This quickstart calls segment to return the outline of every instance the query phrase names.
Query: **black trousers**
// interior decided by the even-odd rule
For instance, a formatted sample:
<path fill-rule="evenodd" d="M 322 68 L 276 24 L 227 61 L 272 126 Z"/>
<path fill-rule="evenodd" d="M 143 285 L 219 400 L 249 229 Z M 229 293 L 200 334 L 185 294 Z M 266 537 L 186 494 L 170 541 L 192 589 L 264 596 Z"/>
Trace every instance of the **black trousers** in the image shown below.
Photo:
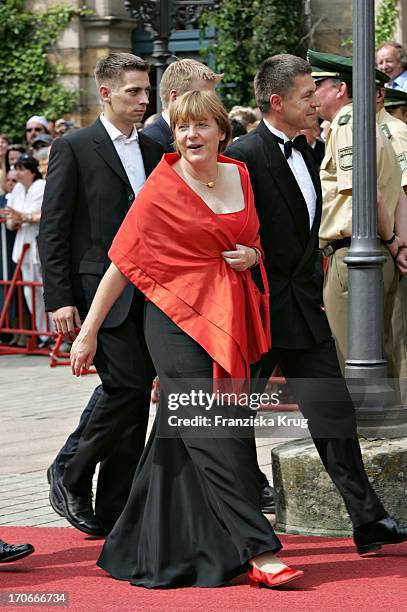
<path fill-rule="evenodd" d="M 308 349 L 296 349 L 274 348 L 263 358 L 258 367 L 258 391 L 262 388 L 265 380 L 269 378 L 275 366 L 279 365 L 293 393 L 301 411 L 308 420 L 309 429 L 318 452 L 324 466 L 343 498 L 354 527 L 381 519 L 387 514 L 368 480 L 364 467 L 357 435 L 355 409 L 340 369 L 333 338 L 329 339 Z"/>
<path fill-rule="evenodd" d="M 55 459 L 55 463 L 58 477 L 62 477 L 65 466 L 74 456 L 78 447 L 79 441 L 92 413 L 92 412 L 103 392 L 103 388 L 102 385 L 98 385 L 95 389 L 92 395 L 82 413 L 78 424 L 75 430 L 70 434 L 58 453 Z"/>
<path fill-rule="evenodd" d="M 108 457 L 99 473 L 95 506 L 96 515 L 107 525 L 112 525 L 121 513 L 127 500 L 136 468 L 144 446 L 148 421 L 151 387 L 155 372 L 145 341 L 143 329 L 143 319 L 144 301 L 135 298 L 125 321 L 118 327 L 105 329 L 101 329 L 98 335 L 98 347 L 94 362 L 102 382 L 102 389 L 93 408 L 80 438 L 76 452 L 72 459 L 66 464 L 63 479 L 64 485 L 72 492 L 79 495 L 88 495 L 91 490 L 92 478 L 97 464 Z"/>

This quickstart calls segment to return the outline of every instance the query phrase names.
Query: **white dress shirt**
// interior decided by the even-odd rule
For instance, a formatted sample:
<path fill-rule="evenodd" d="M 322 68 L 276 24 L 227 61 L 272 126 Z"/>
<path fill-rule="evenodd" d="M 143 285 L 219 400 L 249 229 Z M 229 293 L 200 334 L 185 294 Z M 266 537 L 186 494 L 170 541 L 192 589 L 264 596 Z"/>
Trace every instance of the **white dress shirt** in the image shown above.
<path fill-rule="evenodd" d="M 128 137 L 112 124 L 102 113 L 100 119 L 108 134 L 112 141 L 121 161 L 133 190 L 135 197 L 144 184 L 146 179 L 145 170 L 139 143 L 137 130 L 134 127 L 130 136 Z"/>
<path fill-rule="evenodd" d="M 301 191 L 307 206 L 309 217 L 310 229 L 312 226 L 314 221 L 316 208 L 316 197 L 317 199 L 315 188 L 302 154 L 297 149 L 293 148 L 291 156 L 286 160 L 291 169 Z M 290 139 L 283 133 L 270 124 L 264 117 L 263 120 L 267 128 L 276 136 L 280 138 L 285 142 L 278 144 L 284 156 L 284 143 Z"/>

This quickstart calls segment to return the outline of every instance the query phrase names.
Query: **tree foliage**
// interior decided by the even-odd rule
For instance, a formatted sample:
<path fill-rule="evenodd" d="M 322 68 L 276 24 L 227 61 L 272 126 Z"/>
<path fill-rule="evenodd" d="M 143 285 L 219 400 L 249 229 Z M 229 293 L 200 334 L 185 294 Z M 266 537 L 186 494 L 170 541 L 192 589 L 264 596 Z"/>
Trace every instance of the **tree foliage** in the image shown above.
<path fill-rule="evenodd" d="M 56 78 L 64 71 L 60 65 L 51 63 L 47 53 L 71 19 L 79 11 L 66 6 L 54 6 L 41 13 L 34 13 L 25 9 L 23 0 L 2 0 L 0 4 L 0 123 L 0 130 L 8 134 L 12 139 L 21 140 L 27 118 L 34 114 L 43 114 L 49 119 L 55 119 L 63 113 L 71 111 L 75 105 L 76 93 L 66 90 Z"/>
<path fill-rule="evenodd" d="M 301 38 L 302 12 L 302 0 L 294 0 L 288 2 L 284 0 L 222 0 L 217 11 L 206 13 L 201 20 L 201 32 L 204 33 L 206 26 L 215 28 L 215 41 L 205 53 L 214 57 L 215 71 L 225 73 L 221 87 L 221 93 L 225 103 L 229 107 L 235 104 L 254 104 L 253 93 L 253 77 L 260 63 L 269 56 L 278 53 L 291 53 L 302 54 L 298 44 Z"/>
<path fill-rule="evenodd" d="M 390 41 L 393 37 L 394 30 L 396 19 L 398 16 L 398 0 L 381 0 L 376 13 L 375 20 L 375 46 L 376 48 L 386 41 Z M 348 54 L 352 55 L 352 47 L 353 41 L 351 36 L 342 41 L 341 46 L 347 48 Z"/>
<path fill-rule="evenodd" d="M 398 0 L 382 0 L 377 10 L 375 27 L 376 45 L 377 46 L 392 39 L 396 19 L 398 15 Z"/>

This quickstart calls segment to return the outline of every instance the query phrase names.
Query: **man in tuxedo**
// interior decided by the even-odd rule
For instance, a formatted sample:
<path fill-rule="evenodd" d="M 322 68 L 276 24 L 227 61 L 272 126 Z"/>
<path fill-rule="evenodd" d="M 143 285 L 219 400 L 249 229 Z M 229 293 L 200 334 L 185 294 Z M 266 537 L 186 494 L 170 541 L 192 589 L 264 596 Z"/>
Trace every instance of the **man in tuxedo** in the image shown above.
<path fill-rule="evenodd" d="M 384 543 L 394 543 L 407 540 L 407 527 L 401 527 L 389 516 L 370 485 L 364 469 L 356 429 L 355 411 L 340 369 L 330 328 L 320 302 L 320 293 L 314 277 L 315 262 L 318 251 L 318 232 L 321 216 L 321 187 L 312 154 L 303 135 L 293 139 L 303 129 L 311 127 L 315 121 L 318 106 L 310 64 L 301 58 L 286 54 L 269 57 L 261 66 L 255 78 L 255 96 L 264 119 L 256 129 L 233 143 L 226 151 L 226 155 L 245 162 L 250 173 L 260 225 L 260 236 L 265 255 L 265 263 L 270 289 L 270 313 L 273 347 L 260 365 L 260 378 L 267 379 L 275 365 L 279 365 L 293 390 L 302 411 L 308 419 L 309 428 L 322 462 L 342 496 L 354 526 L 354 539 L 360 554 L 376 550 Z"/>
<path fill-rule="evenodd" d="M 42 265 L 46 310 L 52 311 L 56 330 L 73 340 L 87 312 L 99 283 L 110 263 L 107 253 L 112 241 L 137 193 L 162 156 L 162 147 L 143 134 L 138 134 L 134 126 L 145 114 L 150 88 L 149 65 L 139 57 L 126 53 L 114 53 L 99 60 L 94 73 L 104 111 L 92 125 L 54 141 L 51 152 L 38 241 Z M 53 464 L 48 473 L 51 484 L 51 501 L 54 508 L 62 513 L 73 526 L 90 535 L 103 535 L 109 531 L 125 505 L 135 470 L 145 442 L 151 386 L 155 373 L 144 339 L 142 321 L 145 298 L 133 285 L 129 286 L 107 315 L 98 337 L 98 347 L 94 361 L 102 383 L 81 419 L 79 444 L 75 453 L 67 453 L 69 459 L 61 477 Z M 94 514 L 91 497 L 92 477 L 98 462 L 101 462 Z"/>
<path fill-rule="evenodd" d="M 166 152 L 174 152 L 173 143 L 174 138 L 170 127 L 169 110 L 171 103 L 175 101 L 177 97 L 191 90 L 208 91 L 213 91 L 224 75 L 214 73 L 208 66 L 196 60 L 186 58 L 172 63 L 166 68 L 160 83 L 160 96 L 163 109 L 160 117 L 150 126 L 144 129 L 143 133 L 160 143 L 164 148 Z"/>

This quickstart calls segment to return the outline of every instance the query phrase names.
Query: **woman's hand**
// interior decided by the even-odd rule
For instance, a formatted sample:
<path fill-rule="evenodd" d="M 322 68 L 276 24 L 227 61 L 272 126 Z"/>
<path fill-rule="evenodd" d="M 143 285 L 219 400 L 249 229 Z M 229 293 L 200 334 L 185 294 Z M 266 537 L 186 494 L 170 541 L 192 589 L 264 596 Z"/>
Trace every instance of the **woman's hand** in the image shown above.
<path fill-rule="evenodd" d="M 393 258 L 396 258 L 400 249 L 406 246 L 402 239 L 398 236 L 397 235 L 391 245 L 386 245 L 390 251 L 391 254 Z"/>
<path fill-rule="evenodd" d="M 23 222 L 23 217 L 21 213 L 10 207 L 5 208 L 1 209 L 2 216 L 6 219 L 6 225 L 7 229 L 12 230 L 16 230 L 20 228 Z"/>
<path fill-rule="evenodd" d="M 236 244 L 237 250 L 233 251 L 223 251 L 221 254 L 225 261 L 232 268 L 237 271 L 243 271 L 251 267 L 256 264 L 257 260 L 257 252 L 254 248 L 238 244 Z"/>
<path fill-rule="evenodd" d="M 71 367 L 73 375 L 78 376 L 82 375 L 84 370 L 90 368 L 97 348 L 97 335 L 82 328 L 71 348 L 70 355 Z"/>

